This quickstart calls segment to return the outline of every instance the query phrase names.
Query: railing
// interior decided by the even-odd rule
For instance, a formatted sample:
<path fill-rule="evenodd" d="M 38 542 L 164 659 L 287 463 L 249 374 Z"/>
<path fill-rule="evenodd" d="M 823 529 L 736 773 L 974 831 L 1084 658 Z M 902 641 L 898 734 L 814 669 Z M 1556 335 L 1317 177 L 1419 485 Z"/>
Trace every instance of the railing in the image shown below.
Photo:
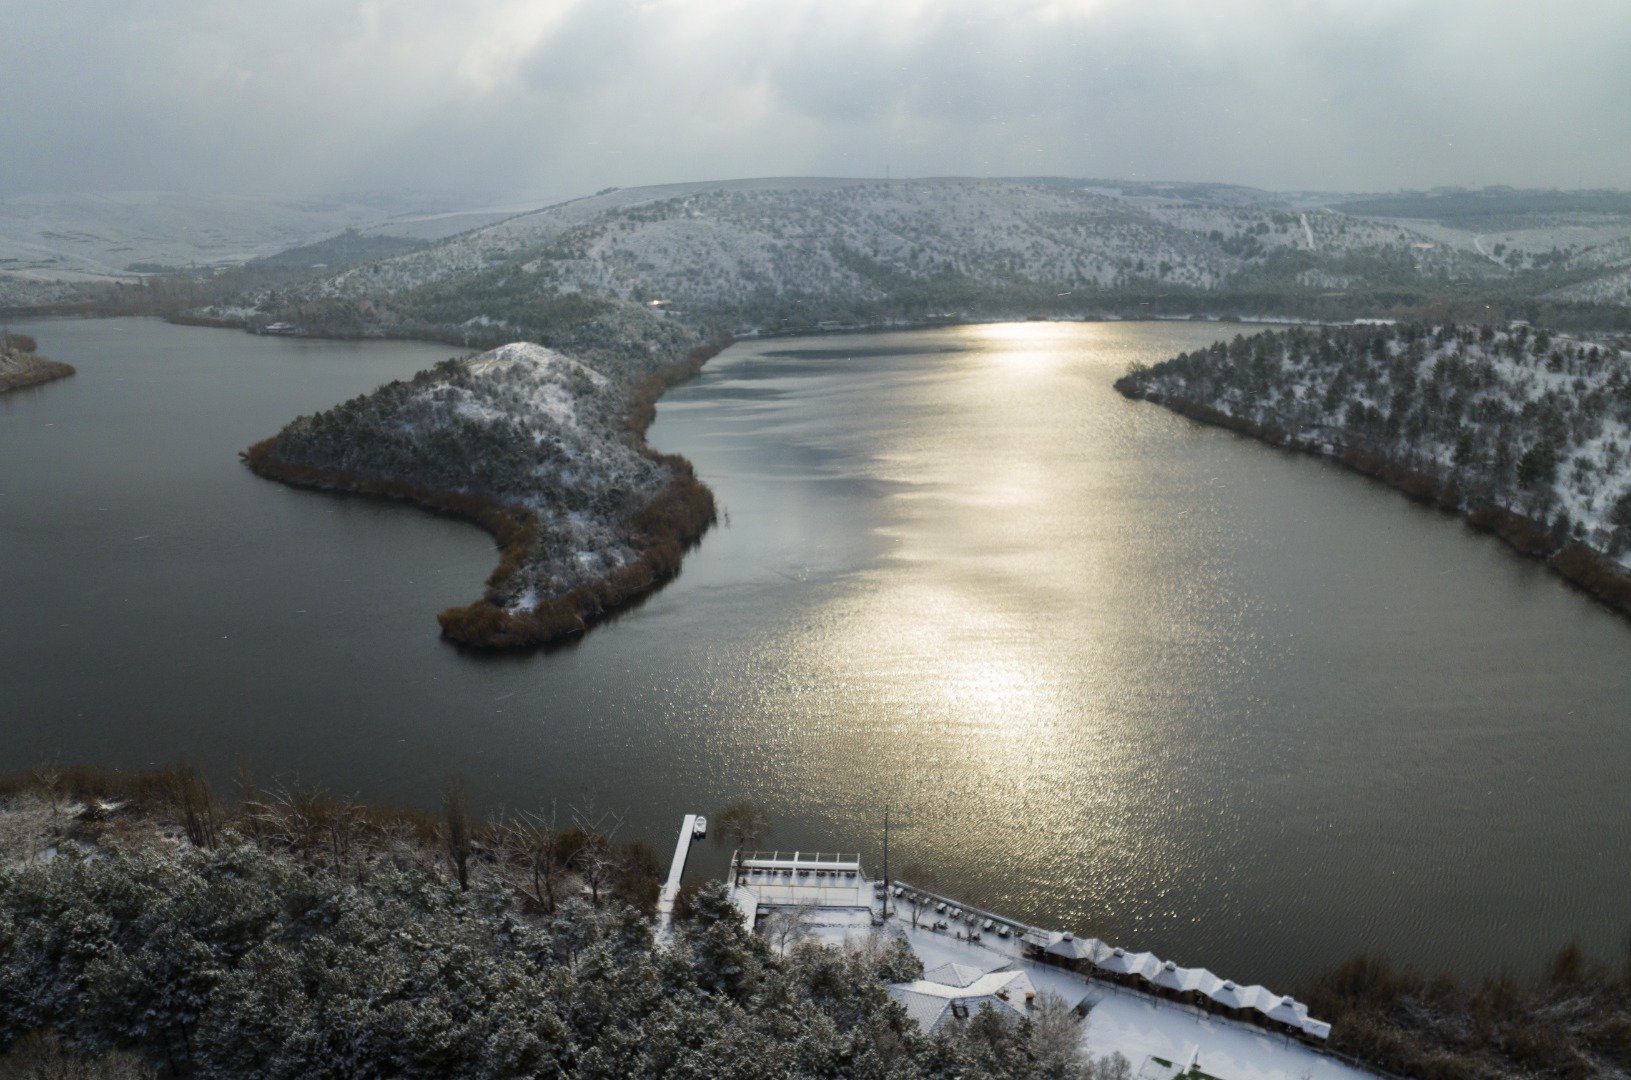
<path fill-rule="evenodd" d="M 941 903 L 956 907 L 981 919 L 989 919 L 996 923 L 1005 924 L 1022 936 L 1026 933 L 1047 934 L 1045 930 L 997 913 L 984 910 L 952 897 L 897 879 L 890 884 L 929 898 L 930 904 Z M 888 900 L 892 901 L 896 899 L 891 895 Z"/>
<path fill-rule="evenodd" d="M 735 865 L 744 866 L 754 863 L 775 863 L 782 866 L 801 865 L 839 865 L 849 868 L 859 869 L 861 860 L 860 854 L 840 853 L 808 852 L 796 851 L 789 853 L 778 851 L 769 852 L 758 851 L 749 853 L 738 852 L 734 861 Z"/>

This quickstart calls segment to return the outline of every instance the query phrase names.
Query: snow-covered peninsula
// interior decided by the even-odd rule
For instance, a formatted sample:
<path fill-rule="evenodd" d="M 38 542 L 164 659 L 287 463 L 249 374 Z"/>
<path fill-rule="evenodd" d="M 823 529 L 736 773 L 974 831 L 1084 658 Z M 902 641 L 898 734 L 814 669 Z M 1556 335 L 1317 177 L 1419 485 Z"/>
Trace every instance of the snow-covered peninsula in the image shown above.
<path fill-rule="evenodd" d="M 73 366 L 36 355 L 37 345 L 33 339 L 24 335 L 7 334 L 0 338 L 0 393 L 63 378 L 76 373 Z"/>
<path fill-rule="evenodd" d="M 503 552 L 480 600 L 440 614 L 444 634 L 462 644 L 480 648 L 543 645 L 581 631 L 597 618 L 640 595 L 677 571 L 681 554 L 714 521 L 714 500 L 683 459 L 649 451 L 641 438 L 650 403 L 668 382 L 691 372 L 721 345 L 696 344 L 675 364 L 656 351 L 627 350 L 610 372 L 542 345 L 518 341 L 469 358 L 457 358 L 316 415 L 303 417 L 244 453 L 249 466 L 263 476 L 303 486 L 399 498 L 474 521 L 493 534 Z"/>
<path fill-rule="evenodd" d="M 1276 445 L 1326 455 L 1500 535 L 1520 551 L 1544 559 L 1562 575 L 1621 611 L 1631 614 L 1631 355 L 1621 342 L 1561 337 L 1521 324 L 1506 328 L 1411 324 L 1293 329 L 1244 337 L 1131 372 L 1116 384 L 1123 394 L 1160 403 L 1191 417 L 1253 435 Z"/>

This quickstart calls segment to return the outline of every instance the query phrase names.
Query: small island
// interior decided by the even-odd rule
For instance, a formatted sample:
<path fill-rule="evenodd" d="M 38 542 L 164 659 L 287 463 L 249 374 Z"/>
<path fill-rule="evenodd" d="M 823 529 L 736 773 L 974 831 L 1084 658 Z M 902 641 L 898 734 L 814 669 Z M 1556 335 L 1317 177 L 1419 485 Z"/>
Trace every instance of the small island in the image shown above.
<path fill-rule="evenodd" d="M 0 393 L 6 392 L 63 378 L 74 374 L 76 369 L 71 365 L 37 356 L 37 341 L 29 335 L 6 333 L 0 340 Z"/>
<path fill-rule="evenodd" d="M 1115 384 L 1124 395 L 1156 402 L 1196 420 L 1250 435 L 1274 445 L 1327 457 L 1501 537 L 1519 551 L 1543 560 L 1565 578 L 1620 612 L 1631 615 L 1631 354 L 1620 344 L 1557 336 L 1518 322 L 1509 327 L 1381 323 L 1338 327 L 1299 327 L 1235 339 L 1130 372 Z"/>
<path fill-rule="evenodd" d="M 650 335 L 616 348 L 585 346 L 576 357 L 533 342 L 514 342 L 474 356 L 454 359 L 321 413 L 295 420 L 275 436 L 245 450 L 244 461 L 259 475 L 303 487 L 400 499 L 479 524 L 495 537 L 502 555 L 479 600 L 440 613 L 441 632 L 459 645 L 485 649 L 526 648 L 559 642 L 642 596 L 676 574 L 684 552 L 716 520 L 714 498 L 682 457 L 657 453 L 643 443 L 656 399 L 667 386 L 692 374 L 729 340 L 693 341 L 677 362 L 662 363 L 674 340 Z"/>

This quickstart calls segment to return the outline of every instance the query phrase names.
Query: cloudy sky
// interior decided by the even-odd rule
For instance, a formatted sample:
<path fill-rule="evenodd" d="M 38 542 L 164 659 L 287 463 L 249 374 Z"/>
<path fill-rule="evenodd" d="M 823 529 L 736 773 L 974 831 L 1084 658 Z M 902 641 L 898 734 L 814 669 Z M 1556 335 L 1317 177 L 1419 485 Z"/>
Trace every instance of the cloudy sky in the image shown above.
<path fill-rule="evenodd" d="M 410 189 L 474 201 L 566 197 L 610 185 L 762 175 L 1058 175 L 1227 181 L 1283 189 L 1372 190 L 1451 184 L 1631 187 L 1631 2 L 1623 0 L 905 0 L 0 0 L 0 191 L 160 189 L 284 195 Z"/>

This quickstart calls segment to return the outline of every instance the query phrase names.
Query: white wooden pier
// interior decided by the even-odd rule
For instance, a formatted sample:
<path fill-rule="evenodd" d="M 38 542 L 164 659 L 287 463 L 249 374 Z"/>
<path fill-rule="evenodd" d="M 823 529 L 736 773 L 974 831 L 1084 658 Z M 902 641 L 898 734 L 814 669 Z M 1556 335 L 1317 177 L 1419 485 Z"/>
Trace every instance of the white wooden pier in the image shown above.
<path fill-rule="evenodd" d="M 668 877 L 661 889 L 657 904 L 657 940 L 663 944 L 671 937 L 674 906 L 678 895 L 687 858 L 693 840 L 702 838 L 706 833 L 706 817 L 696 814 L 686 814 L 678 835 Z"/>

